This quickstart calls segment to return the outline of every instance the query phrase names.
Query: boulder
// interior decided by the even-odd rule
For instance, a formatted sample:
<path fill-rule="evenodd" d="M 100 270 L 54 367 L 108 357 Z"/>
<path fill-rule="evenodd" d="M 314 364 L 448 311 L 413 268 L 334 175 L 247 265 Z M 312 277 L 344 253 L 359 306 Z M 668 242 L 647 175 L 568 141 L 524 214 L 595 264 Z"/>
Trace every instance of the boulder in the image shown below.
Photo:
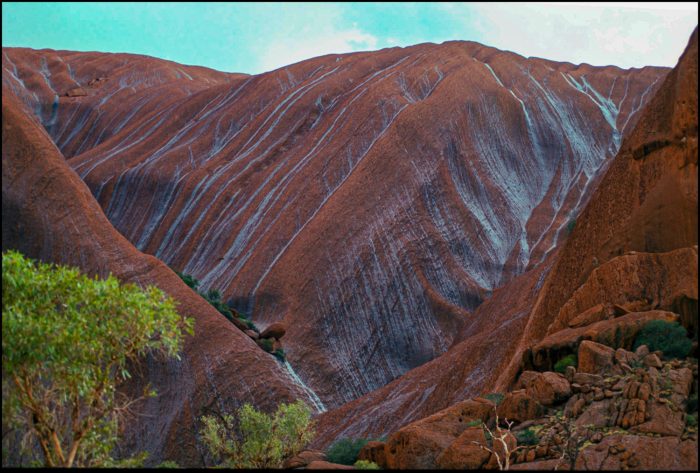
<path fill-rule="evenodd" d="M 558 373 L 550 372 L 538 373 L 530 382 L 526 388 L 526 393 L 541 404 L 545 406 L 549 406 L 567 400 L 571 395 L 571 386 L 564 376 Z"/>
<path fill-rule="evenodd" d="M 578 366 L 577 371 L 587 373 L 601 373 L 607 371 L 612 367 L 615 350 L 607 346 L 589 340 L 585 340 L 579 345 L 578 356 Z"/>
<path fill-rule="evenodd" d="M 583 411 L 576 421 L 576 426 L 581 427 L 591 425 L 596 428 L 603 428 L 609 426 L 612 402 L 611 398 L 594 402 L 583 408 Z"/>
<path fill-rule="evenodd" d="M 244 330 L 244 333 L 248 336 L 254 340 L 256 340 L 260 337 L 259 336 L 258 332 L 248 329 L 250 330 Z"/>
<path fill-rule="evenodd" d="M 664 436 L 680 436 L 683 432 L 685 425 L 684 412 L 681 410 L 675 410 L 665 403 L 657 402 L 649 402 L 649 406 L 645 414 L 646 422 L 639 422 L 631 427 L 630 430 L 636 432 L 654 434 L 658 434 Z"/>
<path fill-rule="evenodd" d="M 568 326 L 574 328 L 589 325 L 593 323 L 621 316 L 629 313 L 629 311 L 618 305 L 607 303 L 600 303 L 575 316 L 569 321 Z"/>
<path fill-rule="evenodd" d="M 77 87 L 71 89 L 67 91 L 65 95 L 68 97 L 75 97 L 86 96 L 88 95 L 86 91 L 81 87 Z"/>
<path fill-rule="evenodd" d="M 672 385 L 672 389 L 674 393 L 687 397 L 690 393 L 693 380 L 693 372 L 688 368 L 682 368 L 677 370 L 669 370 L 667 377 Z"/>
<path fill-rule="evenodd" d="M 639 358 L 635 353 L 628 351 L 622 348 L 618 348 L 615 352 L 614 358 L 617 363 L 630 365 L 634 362 L 638 362 Z"/>
<path fill-rule="evenodd" d="M 386 459 L 385 443 L 380 441 L 369 441 L 360 451 L 358 455 L 358 460 L 364 460 L 376 463 L 380 468 L 385 469 L 387 464 Z"/>
<path fill-rule="evenodd" d="M 239 318 L 234 316 L 232 319 L 229 319 L 238 329 L 244 332 L 249 329 L 249 328 L 245 320 Z"/>
<path fill-rule="evenodd" d="M 635 354 L 640 358 L 644 358 L 647 355 L 649 354 L 649 349 L 647 345 L 641 345 L 635 350 Z"/>
<path fill-rule="evenodd" d="M 511 421 L 522 422 L 539 417 L 543 414 L 544 410 L 543 406 L 535 399 L 528 394 L 523 390 L 517 390 L 506 394 L 497 408 L 498 416 L 502 419 L 507 419 Z"/>
<path fill-rule="evenodd" d="M 661 361 L 657 355 L 655 354 L 647 354 L 643 359 L 643 363 L 647 366 L 649 367 L 660 368 L 663 366 Z"/>
<path fill-rule="evenodd" d="M 480 469 L 489 459 L 491 454 L 474 443 L 487 447 L 488 446 L 482 426 L 467 428 L 454 442 L 437 457 L 437 464 L 440 469 Z"/>
<path fill-rule="evenodd" d="M 468 428 L 471 421 L 487 421 L 493 412 L 494 403 L 482 398 L 462 401 L 432 415 L 410 424 L 400 429 L 390 436 L 386 443 L 385 450 L 388 469 L 432 469 L 437 468 L 437 457 L 456 440 L 459 435 Z"/>
<path fill-rule="evenodd" d="M 591 445 L 581 450 L 576 460 L 575 470 L 619 470 L 632 468 L 636 470 L 688 470 L 697 471 L 698 463 L 697 443 L 692 441 L 682 441 L 677 437 L 656 437 L 614 434 L 605 437 L 600 443 Z"/>
<path fill-rule="evenodd" d="M 577 372 L 573 377 L 573 383 L 581 385 L 589 385 L 593 386 L 603 382 L 603 377 L 599 375 L 587 373 L 581 373 Z"/>
<path fill-rule="evenodd" d="M 297 455 L 293 457 L 286 459 L 283 464 L 283 469 L 288 469 L 305 467 L 311 463 L 315 461 L 326 461 L 326 455 L 322 451 L 314 450 L 306 450 L 301 452 Z"/>
<path fill-rule="evenodd" d="M 274 338 L 278 340 L 284 336 L 286 332 L 286 328 L 284 324 L 280 322 L 275 322 L 262 331 L 260 335 L 261 338 Z"/>

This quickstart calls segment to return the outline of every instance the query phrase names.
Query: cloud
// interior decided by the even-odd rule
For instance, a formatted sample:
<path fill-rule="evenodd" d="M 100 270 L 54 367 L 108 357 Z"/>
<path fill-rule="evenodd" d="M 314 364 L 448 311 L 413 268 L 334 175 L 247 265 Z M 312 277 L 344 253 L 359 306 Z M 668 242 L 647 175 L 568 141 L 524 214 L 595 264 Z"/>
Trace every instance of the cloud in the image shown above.
<path fill-rule="evenodd" d="M 479 32 L 479 41 L 491 46 L 516 52 L 525 56 L 534 56 L 575 63 L 587 63 L 600 66 L 612 64 L 622 67 L 641 67 L 647 65 L 674 66 L 683 50 L 693 29 L 697 23 L 697 8 L 694 13 L 676 7 L 666 10 L 657 4 L 653 10 L 642 6 L 635 8 L 613 5 L 473 4 L 468 7 L 471 15 L 464 15 L 465 21 Z"/>
<path fill-rule="evenodd" d="M 327 27 L 315 32 L 312 27 L 305 31 L 303 37 L 299 35 L 272 42 L 263 52 L 259 60 L 259 70 L 268 71 L 307 59 L 333 53 L 344 53 L 377 49 L 378 38 L 354 25 L 345 29 L 337 29 L 333 27 Z"/>

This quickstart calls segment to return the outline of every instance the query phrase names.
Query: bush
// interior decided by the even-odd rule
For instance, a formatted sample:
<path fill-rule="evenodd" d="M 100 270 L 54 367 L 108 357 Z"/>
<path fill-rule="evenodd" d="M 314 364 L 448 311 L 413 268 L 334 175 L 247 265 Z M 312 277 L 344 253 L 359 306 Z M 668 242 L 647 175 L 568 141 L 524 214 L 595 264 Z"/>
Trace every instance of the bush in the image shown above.
<path fill-rule="evenodd" d="M 652 320 L 645 325 L 638 333 L 635 339 L 634 346 L 635 351 L 640 345 L 647 345 L 650 351 L 662 350 L 664 359 L 679 358 L 685 358 L 690 352 L 692 346 L 692 342 L 687 336 L 686 329 L 676 322 L 669 322 L 662 320 Z"/>
<path fill-rule="evenodd" d="M 537 434 L 529 428 L 524 430 L 523 430 L 516 433 L 516 438 L 519 445 L 528 445 L 530 446 L 539 444 L 539 438 Z"/>
<path fill-rule="evenodd" d="M 282 361 L 285 361 L 286 357 L 284 350 L 281 348 L 279 348 L 273 352 L 273 355 Z"/>
<path fill-rule="evenodd" d="M 697 416 L 695 415 L 687 414 L 686 417 L 686 424 L 691 427 L 696 427 L 698 423 L 697 422 Z"/>
<path fill-rule="evenodd" d="M 576 219 L 575 218 L 571 218 L 567 224 L 567 235 L 570 235 L 573 231 L 575 227 L 576 223 Z"/>
<path fill-rule="evenodd" d="M 558 361 L 554 366 L 554 370 L 559 373 L 565 373 L 567 366 L 577 366 L 577 358 L 575 354 L 569 354 Z"/>
<path fill-rule="evenodd" d="M 262 338 L 264 339 L 260 339 L 260 345 L 262 349 L 268 352 L 272 352 L 272 348 L 273 344 L 272 340 L 268 338 Z"/>
<path fill-rule="evenodd" d="M 483 423 L 479 420 L 471 420 L 473 421 L 469 421 L 466 425 L 468 427 L 474 427 L 479 426 Z"/>
<path fill-rule="evenodd" d="M 357 460 L 360 451 L 367 443 L 369 439 L 357 439 L 345 438 L 336 442 L 330 447 L 326 453 L 329 462 L 352 466 Z"/>
<path fill-rule="evenodd" d="M 233 314 L 229 307 L 221 300 L 221 295 L 219 289 L 211 289 L 205 293 L 201 292 L 197 289 L 201 282 L 191 275 L 186 274 L 175 271 L 176 274 L 191 288 L 196 292 L 218 311 L 228 319 L 233 321 Z"/>
<path fill-rule="evenodd" d="M 380 470 L 381 468 L 375 463 L 370 461 L 364 460 L 359 460 L 353 465 L 356 469 L 365 470 Z"/>
<path fill-rule="evenodd" d="M 42 448 L 45 466 L 84 466 L 137 465 L 145 459 L 144 454 L 118 462 L 111 460 L 111 452 L 117 441 L 119 414 L 138 399 L 116 396 L 116 385 L 130 377 L 129 367 L 149 351 L 177 358 L 184 339 L 183 331 L 192 334 L 193 319 L 181 317 L 175 310 L 175 301 L 156 287 L 141 288 L 133 284 L 122 284 L 111 274 L 105 281 L 84 275 L 76 268 L 34 262 L 17 252 L 10 251 L 2 255 L 2 351 L 3 427 L 13 424 L 35 436 Z M 144 390 L 143 397 L 155 396 L 155 392 L 149 388 Z"/>
<path fill-rule="evenodd" d="M 504 393 L 490 393 L 486 395 L 483 397 L 495 403 L 493 404 L 499 405 L 501 401 L 502 401 L 504 397 Z"/>
<path fill-rule="evenodd" d="M 315 434 L 310 409 L 304 402 L 300 400 L 292 404 L 280 404 L 273 416 L 258 411 L 249 404 L 245 404 L 238 412 L 238 422 L 236 426 L 234 416 L 227 414 L 220 416 L 205 416 L 201 418 L 203 424 L 202 435 L 203 442 L 219 466 L 230 468 L 281 468 L 284 460 L 298 454 L 313 438 Z"/>
<path fill-rule="evenodd" d="M 696 412 L 698 409 L 698 397 L 697 393 L 692 393 L 694 394 L 690 395 L 687 401 L 686 411 L 689 413 Z"/>

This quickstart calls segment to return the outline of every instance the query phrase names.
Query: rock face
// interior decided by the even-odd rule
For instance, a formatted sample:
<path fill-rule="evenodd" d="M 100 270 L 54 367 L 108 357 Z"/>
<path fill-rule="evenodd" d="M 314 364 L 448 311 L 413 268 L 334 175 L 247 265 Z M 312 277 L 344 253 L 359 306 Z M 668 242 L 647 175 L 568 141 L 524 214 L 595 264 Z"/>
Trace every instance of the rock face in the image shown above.
<path fill-rule="evenodd" d="M 627 306 L 628 310 L 643 311 L 663 308 L 679 314 L 681 322 L 691 331 L 691 336 L 697 336 L 697 246 L 698 242 L 697 117 L 698 44 L 696 28 L 678 64 L 663 81 L 658 91 L 644 109 L 636 126 L 625 136 L 620 150 L 586 207 L 577 219 L 575 227 L 564 245 L 540 292 L 520 341 L 520 348 L 501 378 L 498 386 L 505 387 L 514 380 L 522 359 L 520 355 L 546 332 L 553 333 L 566 327 L 575 316 L 599 303 L 608 302 Z M 643 266 L 670 267 L 659 260 L 677 258 L 671 271 L 651 271 L 645 280 Z M 640 288 L 646 281 L 661 290 L 648 293 Z M 664 290 L 666 283 L 679 289 L 671 298 Z M 642 279 L 635 282 L 633 274 L 641 275 Z"/>
<path fill-rule="evenodd" d="M 134 407 L 143 415 L 133 417 L 126 432 L 123 447 L 126 452 L 149 451 L 149 462 L 156 464 L 167 458 L 184 465 L 202 464 L 196 445 L 196 417 L 224 408 L 232 409 L 247 401 L 262 409 L 271 410 L 281 401 L 307 397 L 272 357 L 258 349 L 250 339 L 230 323 L 158 259 L 140 252 L 113 228 L 86 186 L 69 166 L 46 132 L 3 85 L 2 124 L 2 249 L 18 249 L 30 257 L 45 261 L 76 266 L 88 274 L 106 277 L 110 272 L 121 280 L 142 285 L 156 285 L 176 299 L 180 313 L 195 318 L 195 336 L 186 338 L 181 361 L 164 362 L 150 359 L 141 366 L 142 379 L 150 382 L 160 395 Z M 137 396 L 144 390 L 140 380 L 132 387 Z"/>
<path fill-rule="evenodd" d="M 23 101 L 91 191 L 116 229 L 138 248 L 201 280 L 203 289 L 218 288 L 237 309 L 251 314 L 261 329 L 285 317 L 285 352 L 303 380 L 331 407 L 359 397 L 445 352 L 464 330 L 469 313 L 500 286 L 545 259 L 565 234 L 570 217 L 580 210 L 643 107 L 663 81 L 668 69 L 651 67 L 629 70 L 528 59 L 470 42 L 449 42 L 363 53 L 324 56 L 258 76 L 233 75 L 137 56 L 3 48 L 3 85 Z"/>

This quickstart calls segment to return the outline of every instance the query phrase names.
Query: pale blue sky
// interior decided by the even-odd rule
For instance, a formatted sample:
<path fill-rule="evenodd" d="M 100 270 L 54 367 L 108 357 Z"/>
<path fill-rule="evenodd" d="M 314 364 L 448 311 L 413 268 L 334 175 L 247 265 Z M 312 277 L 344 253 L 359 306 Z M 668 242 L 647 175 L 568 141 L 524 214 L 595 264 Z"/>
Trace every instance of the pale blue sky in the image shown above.
<path fill-rule="evenodd" d="M 517 4 L 463 3 L 65 3 L 24 3 L 2 2 L 2 45 L 87 51 L 122 52 L 144 54 L 192 65 L 201 65 L 228 72 L 259 73 L 323 54 L 370 50 L 428 42 L 439 43 L 448 40 L 470 40 L 525 55 L 578 63 L 640 67 L 646 65 L 674 66 L 698 20 L 698 3 L 648 4 L 608 4 L 604 6 L 581 3 L 568 4 L 542 3 Z"/>

